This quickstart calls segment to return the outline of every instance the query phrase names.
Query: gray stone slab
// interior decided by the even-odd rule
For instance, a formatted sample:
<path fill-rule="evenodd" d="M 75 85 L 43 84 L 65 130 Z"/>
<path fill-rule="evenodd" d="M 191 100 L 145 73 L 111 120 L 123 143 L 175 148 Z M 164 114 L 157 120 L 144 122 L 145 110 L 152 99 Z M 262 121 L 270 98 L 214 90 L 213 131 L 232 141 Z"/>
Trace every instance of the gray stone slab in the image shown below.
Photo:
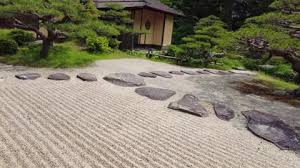
<path fill-rule="evenodd" d="M 63 73 L 54 73 L 56 74 L 52 74 L 48 76 L 48 79 L 53 80 L 61 81 L 64 80 L 70 80 L 71 79 L 70 76 Z"/>
<path fill-rule="evenodd" d="M 179 71 L 169 71 L 170 74 L 177 75 L 184 75 L 184 73 Z"/>
<path fill-rule="evenodd" d="M 245 111 L 241 113 L 246 117 L 248 122 L 247 125 L 248 129 L 256 135 L 264 139 L 273 143 L 281 149 L 286 150 L 300 150 L 300 138 L 297 134 L 292 128 L 277 117 L 270 114 L 259 112 L 261 111 L 250 110 L 252 111 Z"/>
<path fill-rule="evenodd" d="M 189 75 L 198 75 L 200 74 L 195 71 L 187 70 L 181 70 L 181 72 L 182 72 Z"/>
<path fill-rule="evenodd" d="M 81 73 L 77 75 L 77 78 L 81 79 L 83 81 L 92 82 L 97 81 L 97 77 L 93 74 L 87 73 Z"/>
<path fill-rule="evenodd" d="M 112 73 L 114 74 L 110 74 L 103 78 L 105 80 L 111 83 L 119 86 L 128 87 L 133 87 L 142 86 L 146 85 L 146 84 L 143 78 L 133 74 L 129 73 Z"/>
<path fill-rule="evenodd" d="M 153 100 L 166 100 L 175 95 L 176 93 L 177 92 L 167 89 L 156 88 L 150 87 L 141 87 L 143 88 L 138 88 L 134 91 L 138 94 L 142 96 L 148 97 L 149 98 Z"/>
<path fill-rule="evenodd" d="M 148 78 L 155 78 L 158 76 L 152 73 L 142 72 L 137 75 Z"/>
<path fill-rule="evenodd" d="M 168 78 L 172 78 L 172 75 L 167 72 L 161 71 L 152 71 L 151 73 L 161 77 Z"/>
<path fill-rule="evenodd" d="M 24 73 L 22 74 L 18 74 L 14 76 L 17 78 L 23 80 L 34 80 L 41 77 L 41 75 L 37 73 Z"/>
<path fill-rule="evenodd" d="M 188 94 L 183 97 L 183 98 L 176 102 L 173 102 L 169 104 L 168 108 L 172 109 L 177 110 L 188 113 L 198 116 L 203 117 L 207 117 L 208 115 L 208 111 L 200 104 L 200 100 L 195 96 L 191 94 Z"/>
<path fill-rule="evenodd" d="M 227 121 L 228 121 L 234 118 L 235 116 L 235 115 L 234 111 L 225 105 L 220 103 L 214 103 L 213 106 L 214 106 L 214 110 L 216 114 L 216 116 L 220 119 Z"/>

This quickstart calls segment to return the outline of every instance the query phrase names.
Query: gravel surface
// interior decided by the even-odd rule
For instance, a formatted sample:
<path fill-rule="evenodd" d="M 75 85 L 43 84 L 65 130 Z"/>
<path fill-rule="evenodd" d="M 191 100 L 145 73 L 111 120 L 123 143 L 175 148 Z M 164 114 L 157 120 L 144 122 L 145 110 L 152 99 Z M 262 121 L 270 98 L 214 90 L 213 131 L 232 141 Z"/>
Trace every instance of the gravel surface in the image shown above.
<path fill-rule="evenodd" d="M 69 69 L 36 69 L 32 68 L 0 66 L 0 168 L 23 167 L 33 168 L 48 167 L 112 167 L 116 168 L 127 167 L 163 167 L 214 167 L 227 168 L 238 167 L 259 168 L 263 167 L 274 168 L 300 168 L 300 155 L 294 152 L 281 150 L 273 144 L 257 137 L 245 128 L 245 118 L 240 115 L 240 111 L 255 109 L 277 115 L 293 127 L 299 126 L 300 116 L 300 110 L 283 103 L 269 101 L 254 95 L 244 95 L 230 87 L 232 81 L 252 78 L 248 75 L 223 75 L 205 74 L 193 76 L 187 75 L 173 75 L 173 79 L 163 78 L 144 78 L 148 87 L 164 88 L 176 91 L 176 95 L 165 101 L 156 101 L 138 95 L 134 92 L 135 88 L 125 88 L 114 85 L 101 79 L 111 73 L 119 73 L 123 72 L 137 74 L 141 72 L 162 71 L 198 70 L 144 60 L 134 59 L 115 60 L 99 61 L 87 68 Z M 196 95 L 209 113 L 209 117 L 203 118 L 173 110 L 167 108 L 169 103 L 177 100 L 190 93 Z M 237 112 L 237 116 L 231 121 L 222 121 L 215 116 L 213 108 L 209 102 L 219 102 L 224 103 Z M 13 77 L 21 72 L 40 73 L 42 77 L 33 81 L 25 81 L 19 80 Z M 52 81 L 47 79 L 48 74 L 62 72 L 71 76 L 71 81 Z M 80 73 L 90 73 L 95 74 L 99 81 L 90 83 L 84 82 L 75 77 Z"/>

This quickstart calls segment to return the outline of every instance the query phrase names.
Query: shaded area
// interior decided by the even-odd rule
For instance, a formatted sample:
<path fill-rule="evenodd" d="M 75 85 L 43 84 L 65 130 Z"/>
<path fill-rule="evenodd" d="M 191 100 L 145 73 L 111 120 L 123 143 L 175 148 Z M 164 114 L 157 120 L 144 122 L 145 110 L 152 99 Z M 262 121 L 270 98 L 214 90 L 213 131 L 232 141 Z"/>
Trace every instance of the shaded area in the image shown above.
<path fill-rule="evenodd" d="M 296 107 L 300 107 L 300 99 L 298 98 L 292 97 L 286 93 L 286 91 L 277 91 L 267 86 L 256 80 L 251 80 L 253 81 L 240 81 L 236 83 L 235 82 L 234 88 L 246 94 L 253 94 L 261 96 L 269 100 L 276 101 L 280 101 L 291 105 Z"/>

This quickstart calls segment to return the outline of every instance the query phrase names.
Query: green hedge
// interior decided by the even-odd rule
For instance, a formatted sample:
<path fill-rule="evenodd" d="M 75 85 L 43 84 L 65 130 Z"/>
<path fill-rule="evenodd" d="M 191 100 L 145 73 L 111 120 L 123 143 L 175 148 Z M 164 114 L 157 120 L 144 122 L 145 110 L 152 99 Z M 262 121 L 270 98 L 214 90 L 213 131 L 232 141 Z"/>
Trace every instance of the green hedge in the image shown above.
<path fill-rule="evenodd" d="M 89 51 L 94 52 L 106 52 L 111 50 L 111 48 L 109 46 L 109 40 L 105 37 L 91 37 L 87 39 L 87 46 Z"/>
<path fill-rule="evenodd" d="M 17 42 L 19 46 L 21 46 L 29 42 L 33 42 L 35 39 L 34 34 L 32 34 L 32 33 L 21 30 L 14 30 L 10 32 L 9 35 L 9 36 Z"/>
<path fill-rule="evenodd" d="M 18 46 L 17 42 L 11 39 L 0 39 L 0 55 L 9 55 L 16 54 L 18 50 Z"/>

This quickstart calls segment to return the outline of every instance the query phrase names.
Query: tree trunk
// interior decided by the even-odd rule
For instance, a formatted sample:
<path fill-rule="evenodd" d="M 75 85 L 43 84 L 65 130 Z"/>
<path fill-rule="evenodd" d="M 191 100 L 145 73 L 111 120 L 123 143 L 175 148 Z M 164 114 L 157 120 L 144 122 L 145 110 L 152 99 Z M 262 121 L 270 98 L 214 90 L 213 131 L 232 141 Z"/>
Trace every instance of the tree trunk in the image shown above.
<path fill-rule="evenodd" d="M 49 39 L 44 39 L 42 45 L 42 50 L 40 51 L 40 55 L 39 55 L 41 59 L 43 59 L 47 58 L 49 54 L 49 50 L 52 45 L 53 41 L 52 43 Z"/>
<path fill-rule="evenodd" d="M 48 30 L 48 37 L 44 38 L 43 41 L 42 46 L 42 50 L 40 51 L 40 55 L 39 55 L 41 59 L 44 59 L 48 57 L 50 48 L 53 46 L 54 38 L 55 40 L 56 36 L 55 32 L 54 32 L 50 30 Z"/>

